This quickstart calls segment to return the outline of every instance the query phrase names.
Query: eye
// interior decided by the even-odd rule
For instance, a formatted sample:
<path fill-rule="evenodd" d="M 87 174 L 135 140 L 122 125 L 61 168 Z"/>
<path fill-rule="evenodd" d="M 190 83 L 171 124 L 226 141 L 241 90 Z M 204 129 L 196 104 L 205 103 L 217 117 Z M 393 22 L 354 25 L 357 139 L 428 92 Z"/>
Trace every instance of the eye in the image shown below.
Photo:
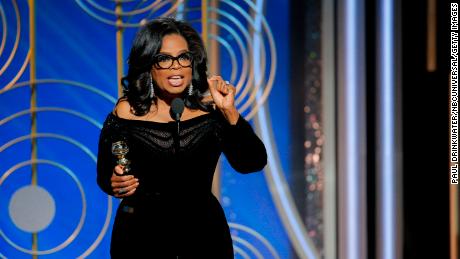
<path fill-rule="evenodd" d="M 172 59 L 171 56 L 167 55 L 164 55 L 160 54 L 156 56 L 156 61 L 159 62 L 166 62 L 171 60 Z"/>
<path fill-rule="evenodd" d="M 181 61 L 191 61 L 192 57 L 190 53 L 188 51 L 187 53 L 183 53 L 178 56 L 178 59 Z"/>

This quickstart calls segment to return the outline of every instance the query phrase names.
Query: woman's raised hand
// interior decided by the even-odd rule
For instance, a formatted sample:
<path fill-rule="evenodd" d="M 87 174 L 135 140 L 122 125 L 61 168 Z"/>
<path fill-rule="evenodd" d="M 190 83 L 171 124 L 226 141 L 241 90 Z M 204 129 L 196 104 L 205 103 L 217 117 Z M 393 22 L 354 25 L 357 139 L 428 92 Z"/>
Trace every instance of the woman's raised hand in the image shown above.
<path fill-rule="evenodd" d="M 236 91 L 235 87 L 231 85 L 228 81 L 224 81 L 221 76 L 213 76 L 208 79 L 209 90 L 214 102 L 218 109 L 222 111 L 225 117 L 229 122 L 230 124 L 235 125 L 239 117 L 239 114 L 235 106 L 235 91 Z"/>

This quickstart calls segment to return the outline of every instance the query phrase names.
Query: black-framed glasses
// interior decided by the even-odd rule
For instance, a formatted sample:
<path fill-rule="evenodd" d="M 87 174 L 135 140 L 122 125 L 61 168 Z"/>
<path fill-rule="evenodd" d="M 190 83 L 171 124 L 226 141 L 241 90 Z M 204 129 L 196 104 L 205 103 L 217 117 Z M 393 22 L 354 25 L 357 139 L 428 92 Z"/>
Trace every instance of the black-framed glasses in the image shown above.
<path fill-rule="evenodd" d="M 192 65 L 192 55 L 190 52 L 186 52 L 181 54 L 176 57 L 166 54 L 158 54 L 154 56 L 154 67 L 158 69 L 168 69 L 172 67 L 174 63 L 174 61 L 177 61 L 180 66 L 185 68 L 186 67 L 191 67 Z"/>

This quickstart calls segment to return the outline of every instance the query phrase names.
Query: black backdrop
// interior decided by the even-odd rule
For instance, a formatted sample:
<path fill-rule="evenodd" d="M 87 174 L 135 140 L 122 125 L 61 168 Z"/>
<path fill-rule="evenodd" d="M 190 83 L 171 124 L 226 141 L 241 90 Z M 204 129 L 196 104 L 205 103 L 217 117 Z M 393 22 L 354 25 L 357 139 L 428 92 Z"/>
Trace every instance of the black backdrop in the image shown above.
<path fill-rule="evenodd" d="M 450 19 L 450 1 L 436 1 L 436 39 L 437 67 L 435 71 L 428 72 L 426 66 L 427 52 L 426 48 L 427 38 L 427 0 L 413 1 L 396 1 L 400 6 L 399 20 L 401 27 L 400 49 L 401 69 L 402 117 L 403 207 L 402 214 L 404 223 L 402 231 L 403 239 L 403 254 L 405 259 L 434 258 L 438 259 L 449 258 L 449 159 L 448 138 L 449 114 L 448 83 L 450 63 L 449 27 Z M 375 140 L 376 136 L 375 106 L 376 100 L 376 24 L 377 14 L 375 0 L 365 1 L 366 9 L 366 32 L 367 134 L 367 144 L 368 158 L 367 162 L 368 234 L 368 258 L 376 258 L 376 216 L 375 212 L 376 182 Z M 303 139 L 305 134 L 302 130 L 305 122 L 298 118 L 304 118 L 303 109 L 306 94 L 305 87 L 297 87 L 306 81 L 308 65 L 306 61 L 299 63 L 299 51 L 306 51 L 308 40 L 306 35 L 298 32 L 306 32 L 309 26 L 307 14 L 312 7 L 307 5 L 312 1 L 298 0 L 291 0 L 291 70 L 292 134 L 293 140 Z M 302 178 L 305 151 L 302 142 L 292 143 L 292 169 L 297 172 L 293 177 Z M 298 190 L 305 188 L 304 181 L 294 181 L 301 184 L 292 186 Z M 298 197 L 296 201 L 300 209 L 305 201 Z"/>

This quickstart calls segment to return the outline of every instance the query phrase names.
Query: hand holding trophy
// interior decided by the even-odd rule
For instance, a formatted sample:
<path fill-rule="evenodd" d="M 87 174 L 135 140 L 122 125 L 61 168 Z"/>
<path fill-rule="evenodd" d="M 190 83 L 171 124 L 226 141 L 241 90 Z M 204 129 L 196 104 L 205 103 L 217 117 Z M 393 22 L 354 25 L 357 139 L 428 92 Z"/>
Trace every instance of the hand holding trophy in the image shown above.
<path fill-rule="evenodd" d="M 129 174 L 131 161 L 126 158 L 127 153 L 129 152 L 129 148 L 126 142 L 122 140 L 112 143 L 112 154 L 116 156 L 118 158 L 117 163 L 119 165 L 123 166 L 123 175 Z M 122 176 L 115 171 L 114 170 L 115 174 Z"/>

